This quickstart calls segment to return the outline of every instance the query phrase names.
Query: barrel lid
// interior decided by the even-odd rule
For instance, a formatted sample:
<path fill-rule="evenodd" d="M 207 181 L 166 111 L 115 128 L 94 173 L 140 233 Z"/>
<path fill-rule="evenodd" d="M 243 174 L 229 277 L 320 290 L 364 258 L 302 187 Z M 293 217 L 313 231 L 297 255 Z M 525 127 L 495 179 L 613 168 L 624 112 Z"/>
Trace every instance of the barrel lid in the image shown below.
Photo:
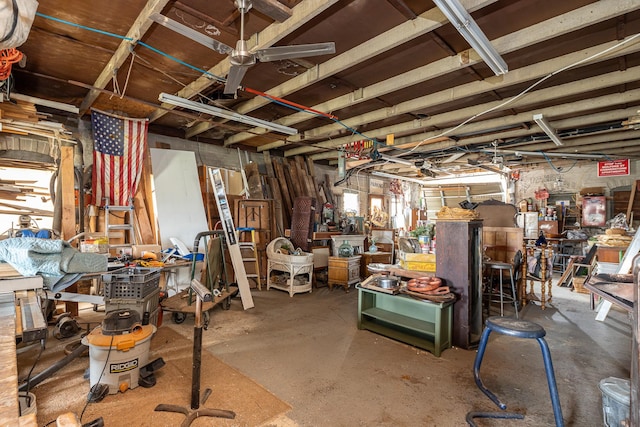
<path fill-rule="evenodd" d="M 82 339 L 83 344 L 99 347 L 112 347 L 118 350 L 126 351 L 133 347 L 137 344 L 151 337 L 152 334 L 156 332 L 156 327 L 153 325 L 139 325 L 132 329 L 130 333 L 119 335 L 108 335 L 103 333 L 102 326 L 98 326 L 92 330 L 89 334 Z"/>
<path fill-rule="evenodd" d="M 600 381 L 599 386 L 602 393 L 607 396 L 624 405 L 629 406 L 630 402 L 631 393 L 630 380 L 612 377 L 608 377 Z"/>

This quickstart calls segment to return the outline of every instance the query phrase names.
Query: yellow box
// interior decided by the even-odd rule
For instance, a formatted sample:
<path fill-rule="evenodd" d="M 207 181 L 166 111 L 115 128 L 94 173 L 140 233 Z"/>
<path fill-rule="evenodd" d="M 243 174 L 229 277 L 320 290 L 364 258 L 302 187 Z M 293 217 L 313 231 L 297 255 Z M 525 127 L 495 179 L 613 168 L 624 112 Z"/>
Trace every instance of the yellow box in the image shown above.
<path fill-rule="evenodd" d="M 407 261 L 400 260 L 400 264 L 404 269 L 408 270 L 417 271 L 432 272 L 436 272 L 436 263 L 434 262 Z"/>
<path fill-rule="evenodd" d="M 400 251 L 399 258 L 403 261 L 434 263 L 436 262 L 436 254 L 416 253 L 409 253 Z"/>

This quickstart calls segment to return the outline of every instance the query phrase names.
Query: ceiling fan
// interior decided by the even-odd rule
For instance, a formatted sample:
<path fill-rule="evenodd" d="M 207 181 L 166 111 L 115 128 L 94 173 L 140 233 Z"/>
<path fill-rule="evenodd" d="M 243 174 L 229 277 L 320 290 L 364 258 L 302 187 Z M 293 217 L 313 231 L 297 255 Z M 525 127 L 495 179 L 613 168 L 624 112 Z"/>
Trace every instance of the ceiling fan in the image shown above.
<path fill-rule="evenodd" d="M 240 38 L 237 42 L 235 49 L 221 42 L 211 38 L 191 28 L 160 14 L 152 14 L 150 17 L 153 21 L 220 53 L 229 55 L 231 65 L 224 88 L 224 94 L 235 94 L 248 68 L 255 64 L 257 60 L 263 62 L 331 54 L 335 53 L 335 43 L 331 42 L 285 46 L 271 47 L 251 52 L 247 47 L 247 43 L 244 37 L 244 23 L 245 15 L 252 7 L 252 0 L 235 0 L 235 4 L 240 12 Z"/>

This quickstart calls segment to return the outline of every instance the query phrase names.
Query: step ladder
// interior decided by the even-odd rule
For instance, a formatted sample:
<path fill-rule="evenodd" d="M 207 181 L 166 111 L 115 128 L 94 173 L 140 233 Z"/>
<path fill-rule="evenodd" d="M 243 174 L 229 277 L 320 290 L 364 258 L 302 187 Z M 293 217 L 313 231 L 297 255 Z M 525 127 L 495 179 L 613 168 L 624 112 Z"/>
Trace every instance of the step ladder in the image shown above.
<path fill-rule="evenodd" d="M 114 249 L 120 253 L 128 252 L 131 256 L 132 247 L 136 242 L 135 230 L 133 222 L 134 216 L 134 208 L 132 205 L 128 206 L 113 206 L 107 205 L 105 208 L 105 237 L 107 238 L 109 250 Z M 124 222 L 120 222 L 114 223 L 113 220 L 116 216 L 122 218 Z M 119 243 L 113 243 L 111 239 L 117 239 L 122 237 L 123 241 Z"/>
<path fill-rule="evenodd" d="M 254 307 L 254 304 L 246 274 L 238 241 L 238 237 L 233 220 L 220 170 L 221 169 L 208 167 L 209 182 L 211 183 L 224 233 L 227 248 L 232 262 L 240 296 L 242 301 L 243 307 L 246 310 Z"/>
<path fill-rule="evenodd" d="M 252 265 L 251 270 L 256 273 L 247 273 L 245 277 L 255 279 L 258 289 L 262 291 L 259 260 L 255 235 L 256 232 L 254 228 L 244 227 L 238 227 L 236 229 L 238 236 L 238 244 L 240 248 L 243 263 L 245 266 L 245 272 L 247 269 L 247 265 Z M 250 241 L 243 236 L 244 233 L 250 233 Z"/>

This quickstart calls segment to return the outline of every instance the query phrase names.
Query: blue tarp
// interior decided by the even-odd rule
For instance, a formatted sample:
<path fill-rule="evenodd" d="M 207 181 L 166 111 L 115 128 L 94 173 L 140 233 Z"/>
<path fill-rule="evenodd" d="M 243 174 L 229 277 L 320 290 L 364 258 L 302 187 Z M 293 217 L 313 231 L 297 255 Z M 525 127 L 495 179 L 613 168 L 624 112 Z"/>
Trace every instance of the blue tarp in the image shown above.
<path fill-rule="evenodd" d="M 107 271 L 107 257 L 101 254 L 87 253 L 82 253 L 71 247 L 66 241 L 35 238 L 36 237 L 21 237 L 19 238 L 11 238 L 0 241 L 0 261 L 8 263 L 21 274 L 25 276 L 41 275 L 45 286 L 52 291 L 59 292 L 74 283 L 85 273 L 91 273 Z"/>

